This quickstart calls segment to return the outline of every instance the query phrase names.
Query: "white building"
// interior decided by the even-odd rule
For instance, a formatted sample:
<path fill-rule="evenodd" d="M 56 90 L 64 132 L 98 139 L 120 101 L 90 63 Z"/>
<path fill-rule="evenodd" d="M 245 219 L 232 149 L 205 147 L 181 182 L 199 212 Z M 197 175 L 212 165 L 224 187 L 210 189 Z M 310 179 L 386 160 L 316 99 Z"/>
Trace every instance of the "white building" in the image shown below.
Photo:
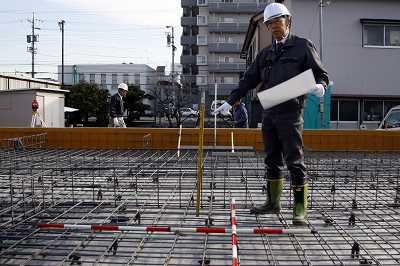
<path fill-rule="evenodd" d="M 140 89 L 147 93 L 149 89 L 157 83 L 156 70 L 145 64 L 134 64 L 130 63 L 128 64 L 86 64 L 64 65 L 64 79 L 62 76 L 62 66 L 58 65 L 58 77 L 59 81 L 64 80 L 64 85 L 72 85 L 77 83 L 81 80 L 85 80 L 90 83 L 97 83 L 103 88 L 108 89 L 111 95 L 116 94 L 118 85 L 122 82 L 132 84 L 139 85 Z M 153 103 L 144 98 L 143 103 L 152 106 Z"/>
<path fill-rule="evenodd" d="M 141 90 L 144 90 L 151 85 L 155 85 L 156 75 L 156 70 L 145 64 L 134 64 L 130 63 L 128 64 L 86 64 L 64 65 L 64 80 L 62 74 L 62 66 L 58 65 L 58 77 L 59 81 L 65 80 L 64 81 L 64 85 L 72 85 L 77 83 L 83 79 L 90 83 L 97 83 L 102 87 L 108 89 L 110 92 L 117 89 L 118 84 L 123 82 L 133 84 L 140 85 Z"/>
<path fill-rule="evenodd" d="M 18 88 L 20 89 L 0 90 L 0 126 L 5 127 L 64 127 L 64 114 L 65 110 L 64 106 L 65 100 L 65 93 L 70 92 L 66 90 L 47 88 Z M 38 104 L 38 109 L 34 110 L 33 105 L 34 99 Z"/>
<path fill-rule="evenodd" d="M 64 105 L 65 93 L 70 92 L 67 90 L 62 90 L 59 82 L 41 79 L 18 76 L 12 75 L 0 74 L 0 127 L 17 127 L 42 126 L 40 119 L 42 117 L 46 127 L 64 127 L 64 113 L 65 109 Z M 39 105 L 37 112 L 40 116 L 36 116 L 33 124 L 31 123 L 33 114 L 32 104 L 33 100 L 37 101 Z"/>

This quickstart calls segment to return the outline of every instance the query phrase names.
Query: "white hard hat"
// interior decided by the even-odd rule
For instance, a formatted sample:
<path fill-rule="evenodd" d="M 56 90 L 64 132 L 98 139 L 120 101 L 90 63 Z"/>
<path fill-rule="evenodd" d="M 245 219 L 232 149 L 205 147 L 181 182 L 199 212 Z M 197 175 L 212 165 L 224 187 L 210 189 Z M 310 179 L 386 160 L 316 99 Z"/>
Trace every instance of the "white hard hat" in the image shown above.
<path fill-rule="evenodd" d="M 122 83 L 118 85 L 118 89 L 122 89 L 123 90 L 128 91 L 128 87 L 126 83 Z"/>
<path fill-rule="evenodd" d="M 267 5 L 264 11 L 264 22 L 265 24 L 268 20 L 282 16 L 291 16 L 289 11 L 288 10 L 283 4 L 279 3 L 272 3 L 268 5 Z"/>

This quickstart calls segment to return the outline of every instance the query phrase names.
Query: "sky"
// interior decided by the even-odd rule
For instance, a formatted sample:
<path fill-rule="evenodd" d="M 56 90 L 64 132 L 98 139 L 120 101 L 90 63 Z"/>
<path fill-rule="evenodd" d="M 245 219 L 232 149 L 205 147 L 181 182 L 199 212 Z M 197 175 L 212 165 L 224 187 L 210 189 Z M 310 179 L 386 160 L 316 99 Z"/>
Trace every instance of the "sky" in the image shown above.
<path fill-rule="evenodd" d="M 32 35 L 32 26 L 34 21 L 34 34 L 38 36 L 38 41 L 34 43 L 36 52 L 34 58 L 35 78 L 50 78 L 57 79 L 57 66 L 62 64 L 62 33 L 58 24 L 64 19 L 64 65 L 83 64 L 120 64 L 124 63 L 147 64 L 151 67 L 166 66 L 168 72 L 172 61 L 172 48 L 167 46 L 167 33 L 172 34 L 172 29 L 165 26 L 172 26 L 174 30 L 174 43 L 177 48 L 173 61 L 178 64 L 181 52 L 180 37 L 183 32 L 179 22 L 183 12 L 179 0 L 51 0 L 0 0 L 0 73 L 31 77 L 32 67 L 32 53 L 28 52 L 28 47 L 31 48 L 31 43 L 27 43 L 27 35 Z"/>

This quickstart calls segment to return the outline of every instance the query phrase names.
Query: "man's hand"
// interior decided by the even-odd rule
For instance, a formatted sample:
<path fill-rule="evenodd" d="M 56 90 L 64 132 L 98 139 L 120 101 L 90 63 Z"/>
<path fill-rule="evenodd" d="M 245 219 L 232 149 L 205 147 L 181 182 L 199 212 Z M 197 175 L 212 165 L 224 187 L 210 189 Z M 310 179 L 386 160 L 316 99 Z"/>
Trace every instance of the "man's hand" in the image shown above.
<path fill-rule="evenodd" d="M 117 118 L 115 118 L 117 117 L 113 118 L 113 125 L 115 128 L 118 124 L 119 123 Z"/>
<path fill-rule="evenodd" d="M 311 88 L 311 92 L 315 94 L 318 97 L 323 97 L 325 92 L 325 90 L 322 84 L 316 84 L 315 86 Z"/>
<path fill-rule="evenodd" d="M 211 113 L 214 115 L 220 113 L 223 115 L 227 113 L 230 109 L 232 106 L 228 103 L 226 102 L 214 111 Z"/>

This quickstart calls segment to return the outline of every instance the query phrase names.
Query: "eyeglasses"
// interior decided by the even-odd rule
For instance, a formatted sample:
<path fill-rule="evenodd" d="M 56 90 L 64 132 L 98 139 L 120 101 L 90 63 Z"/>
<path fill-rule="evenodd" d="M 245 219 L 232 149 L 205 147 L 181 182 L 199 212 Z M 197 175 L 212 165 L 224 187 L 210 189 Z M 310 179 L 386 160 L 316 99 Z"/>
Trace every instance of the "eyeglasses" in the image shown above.
<path fill-rule="evenodd" d="M 265 23 L 269 29 L 271 27 L 274 25 L 278 25 L 282 23 L 284 23 L 282 22 L 286 20 L 284 19 L 278 19 L 280 20 L 270 21 L 266 22 L 268 23 Z"/>

